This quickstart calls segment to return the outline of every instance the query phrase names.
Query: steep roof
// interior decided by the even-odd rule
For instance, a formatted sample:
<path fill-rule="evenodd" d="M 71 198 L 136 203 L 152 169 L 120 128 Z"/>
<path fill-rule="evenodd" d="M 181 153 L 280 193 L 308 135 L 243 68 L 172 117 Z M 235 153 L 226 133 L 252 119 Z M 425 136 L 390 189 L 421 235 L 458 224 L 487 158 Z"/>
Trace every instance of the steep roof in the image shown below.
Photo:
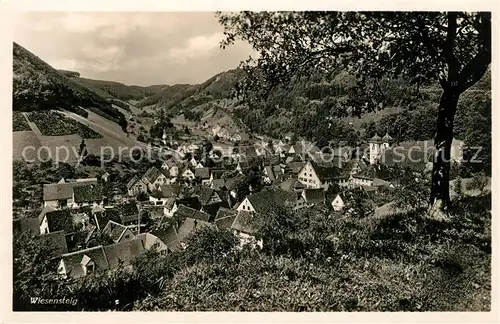
<path fill-rule="evenodd" d="M 195 171 L 195 177 L 202 179 L 209 179 L 210 177 L 210 169 L 206 167 L 202 167 L 204 168 L 196 168 Z"/>
<path fill-rule="evenodd" d="M 100 230 L 103 230 L 106 225 L 107 225 L 109 221 L 113 221 L 117 223 L 121 222 L 120 210 L 116 208 L 106 208 L 104 211 L 100 212 L 94 213 L 93 217 L 90 218 L 90 222 L 97 226 Z"/>
<path fill-rule="evenodd" d="M 270 181 L 275 181 L 276 179 L 273 168 L 272 166 L 266 166 L 264 167 L 267 177 L 268 177 Z"/>
<path fill-rule="evenodd" d="M 171 251 L 178 251 L 182 250 L 182 248 L 179 240 L 177 236 L 177 232 L 174 226 L 171 226 L 166 229 L 161 229 L 152 231 L 151 233 L 158 237 L 168 248 Z"/>
<path fill-rule="evenodd" d="M 161 191 L 164 198 L 173 197 L 178 197 L 181 191 L 181 186 L 177 184 L 166 184 L 161 187 Z"/>
<path fill-rule="evenodd" d="M 43 191 L 43 197 L 44 201 L 59 200 L 64 200 L 69 199 L 73 197 L 73 187 L 71 183 L 56 183 L 54 184 L 44 184 Z"/>
<path fill-rule="evenodd" d="M 235 218 L 231 226 L 231 229 L 235 230 L 252 235 L 260 231 L 261 225 L 257 220 L 257 216 L 252 213 L 244 211 L 240 211 Z"/>
<path fill-rule="evenodd" d="M 98 184 L 85 184 L 87 185 L 83 185 L 75 186 L 73 190 L 74 190 L 74 199 L 76 203 L 88 202 L 99 201 L 103 199 L 103 193 L 102 186 Z"/>
<path fill-rule="evenodd" d="M 181 203 L 178 207 L 178 208 L 174 214 L 174 216 L 187 217 L 191 217 L 196 213 L 196 209 L 191 208 L 186 206 L 182 204 Z"/>
<path fill-rule="evenodd" d="M 304 189 L 305 187 L 305 185 L 301 183 L 301 182 L 294 178 L 289 178 L 291 179 L 288 179 L 279 184 L 279 188 L 282 190 L 290 192 L 297 190 Z"/>
<path fill-rule="evenodd" d="M 150 183 L 154 183 L 157 179 L 159 176 L 163 174 L 159 169 L 154 166 L 151 167 L 151 168 L 146 171 L 142 178 L 143 179 L 147 180 Z"/>
<path fill-rule="evenodd" d="M 220 207 L 217 213 L 214 221 L 217 227 L 223 229 L 227 229 L 231 228 L 233 222 L 237 215 L 237 212 L 228 208 Z"/>
<path fill-rule="evenodd" d="M 136 176 L 138 175 L 134 175 L 128 182 L 126 186 L 127 186 L 127 189 L 129 189 L 133 186 L 139 181 L 141 180 Z"/>
<path fill-rule="evenodd" d="M 131 202 L 131 203 L 124 204 L 116 206 L 115 209 L 119 212 L 120 218 L 120 223 L 125 223 L 135 221 L 137 221 L 139 217 L 139 211 L 138 207 L 135 203 Z"/>
<path fill-rule="evenodd" d="M 187 217 L 181 225 L 177 230 L 177 236 L 180 242 L 184 242 L 187 237 L 193 232 L 201 228 L 205 227 L 209 227 L 213 226 L 213 225 L 205 221 Z"/>
<path fill-rule="evenodd" d="M 47 220 L 50 232 L 64 231 L 66 233 L 71 233 L 75 231 L 73 224 L 73 217 L 69 210 L 57 210 L 51 211 L 46 213 Z"/>
<path fill-rule="evenodd" d="M 213 195 L 218 195 L 214 188 L 208 188 L 204 186 L 197 186 L 192 194 L 198 196 L 200 202 L 202 206 L 205 206 L 209 204 Z"/>
<path fill-rule="evenodd" d="M 304 189 L 303 193 L 304 193 L 305 200 L 307 203 L 316 204 L 323 203 L 325 200 L 325 193 L 323 189 L 314 189 L 306 188 L 308 189 Z"/>
<path fill-rule="evenodd" d="M 68 248 L 64 231 L 56 231 L 58 232 L 53 232 L 46 234 L 40 235 L 40 237 L 45 244 L 49 244 L 51 248 L 52 249 L 53 249 L 51 257 L 58 257 L 66 253 L 68 253 Z"/>
<path fill-rule="evenodd" d="M 143 244 L 141 239 L 135 239 L 133 240 L 129 240 L 114 244 L 105 246 L 103 247 L 105 255 L 106 255 L 108 262 L 110 268 L 115 268 L 119 266 L 121 261 L 124 265 L 128 265 L 134 259 L 145 251 Z"/>
<path fill-rule="evenodd" d="M 84 270 L 81 263 L 85 255 L 96 263 L 96 268 L 101 269 L 109 269 L 109 264 L 103 247 L 104 246 L 100 245 L 98 246 L 62 255 L 66 270 L 69 276 L 77 278 L 78 277 L 84 276 Z"/>
<path fill-rule="evenodd" d="M 211 215 L 205 212 L 201 211 L 196 211 L 191 217 L 194 219 L 202 221 L 209 222 L 211 219 Z"/>
<path fill-rule="evenodd" d="M 312 161 L 310 161 L 311 165 L 319 179 L 323 182 L 329 180 L 337 179 L 338 178 L 342 176 L 341 171 L 338 167 L 334 166 L 324 166 L 319 164 Z"/>
<path fill-rule="evenodd" d="M 263 191 L 250 195 L 246 197 L 252 205 L 256 213 L 265 213 L 271 210 L 272 208 L 277 206 L 284 207 L 289 203 L 295 203 L 297 197 L 295 193 L 286 192 L 281 190 L 274 190 L 272 191 Z"/>
<path fill-rule="evenodd" d="M 115 243 L 119 241 L 124 233 L 128 228 L 127 227 L 123 225 L 110 220 L 106 226 L 103 230 L 103 232 L 109 235 Z"/>

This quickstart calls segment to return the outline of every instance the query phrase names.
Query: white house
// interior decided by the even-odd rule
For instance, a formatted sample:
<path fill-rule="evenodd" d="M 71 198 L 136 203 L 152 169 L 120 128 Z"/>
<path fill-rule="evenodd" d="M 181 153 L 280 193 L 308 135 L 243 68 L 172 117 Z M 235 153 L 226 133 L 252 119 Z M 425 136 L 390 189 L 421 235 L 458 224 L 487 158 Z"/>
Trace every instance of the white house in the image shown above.
<path fill-rule="evenodd" d="M 343 198 L 341 197 L 344 196 L 339 193 L 332 202 L 331 204 L 334 210 L 337 211 L 341 211 L 345 206 L 345 202 Z"/>

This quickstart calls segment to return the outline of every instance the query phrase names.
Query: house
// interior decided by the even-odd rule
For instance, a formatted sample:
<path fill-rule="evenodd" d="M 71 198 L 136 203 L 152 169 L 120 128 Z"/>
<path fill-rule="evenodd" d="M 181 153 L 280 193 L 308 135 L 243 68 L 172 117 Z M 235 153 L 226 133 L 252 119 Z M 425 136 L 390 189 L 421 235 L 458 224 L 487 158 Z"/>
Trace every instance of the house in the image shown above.
<path fill-rule="evenodd" d="M 73 186 L 73 198 L 74 196 L 72 207 L 77 208 L 87 206 L 103 206 L 103 190 L 101 184 L 88 183 L 90 184 L 85 184 Z"/>
<path fill-rule="evenodd" d="M 142 233 L 138 235 L 137 234 L 136 238 L 141 240 L 145 250 L 148 250 L 155 249 L 160 252 L 164 252 L 168 251 L 168 246 L 159 238 L 151 233 Z"/>
<path fill-rule="evenodd" d="M 170 177 L 168 177 L 161 171 L 157 168 L 153 166 L 149 169 L 146 172 L 141 179 L 143 183 L 147 185 L 149 190 L 159 189 L 162 185 L 171 183 L 170 182 Z"/>
<path fill-rule="evenodd" d="M 45 234 L 53 232 L 62 231 L 66 233 L 73 233 L 79 231 L 83 231 L 89 223 L 89 218 L 84 216 L 85 217 L 77 217 L 77 213 L 72 213 L 70 209 L 56 210 L 48 210 L 44 208 L 38 218 L 39 224 L 40 234 Z"/>
<path fill-rule="evenodd" d="M 47 257 L 56 258 L 68 252 L 68 248 L 64 231 L 60 230 L 62 231 L 57 231 L 45 234 L 40 235 L 40 238 L 43 243 L 41 244 L 47 244 L 50 248 L 51 255 Z"/>
<path fill-rule="evenodd" d="M 279 184 L 279 188 L 282 190 L 289 192 L 300 192 L 305 188 L 306 188 L 304 184 L 301 183 L 301 182 L 294 178 L 290 178 L 286 180 Z"/>
<path fill-rule="evenodd" d="M 48 184 L 44 184 L 43 193 L 44 207 L 51 207 L 58 208 L 65 207 L 73 205 L 73 188 L 72 184 L 63 182 L 64 183 Z"/>
<path fill-rule="evenodd" d="M 125 226 L 134 225 L 138 225 L 140 221 L 140 213 L 139 208 L 135 203 L 131 202 L 132 203 L 123 204 L 115 207 L 114 209 L 119 215 L 120 219 L 119 223 L 125 225 Z"/>
<path fill-rule="evenodd" d="M 80 278 L 99 271 L 115 269 L 121 266 L 128 267 L 134 259 L 146 251 L 144 247 L 142 238 L 136 238 L 136 239 L 125 241 L 119 243 L 103 246 L 102 245 L 61 255 L 61 260 L 57 269 L 57 273 L 64 278 Z"/>
<path fill-rule="evenodd" d="M 193 181 L 195 178 L 195 174 L 188 165 L 181 173 L 181 177 L 186 181 Z"/>
<path fill-rule="evenodd" d="M 343 194 L 345 193 L 339 193 L 333 200 L 331 204 L 333 209 L 336 211 L 340 211 L 345 207 L 346 203 L 346 196 Z"/>
<path fill-rule="evenodd" d="M 209 186 L 211 181 L 211 177 L 210 170 L 209 168 L 205 168 L 201 167 L 203 168 L 196 168 L 195 171 L 195 175 L 196 179 L 201 180 L 202 185 L 206 185 Z"/>
<path fill-rule="evenodd" d="M 289 174 L 297 176 L 302 169 L 304 167 L 306 163 L 301 161 L 292 161 L 286 163 L 285 174 Z"/>
<path fill-rule="evenodd" d="M 179 240 L 177 233 L 177 227 L 173 225 L 172 225 L 167 228 L 160 228 L 155 230 L 150 233 L 154 235 L 168 248 L 166 249 L 170 252 L 175 252 L 182 251 L 183 249 Z"/>
<path fill-rule="evenodd" d="M 375 179 L 387 180 L 392 178 L 389 169 L 385 165 L 379 164 L 375 165 L 371 165 L 363 170 L 359 173 L 350 176 L 350 187 L 368 186 L 372 186 Z"/>
<path fill-rule="evenodd" d="M 89 219 L 89 223 L 94 226 L 100 231 L 105 227 L 110 220 L 120 223 L 121 221 L 119 211 L 115 208 L 110 208 L 108 207 L 104 208 L 100 206 L 96 206 L 91 209 Z"/>
<path fill-rule="evenodd" d="M 44 206 L 58 208 L 66 207 L 75 208 L 81 206 L 95 203 L 98 204 L 102 204 L 102 188 L 97 183 L 97 178 L 90 178 L 88 179 L 78 179 L 72 182 L 65 182 L 63 178 L 57 183 L 45 184 L 43 187 L 43 196 Z M 81 190 L 77 189 L 78 193 L 77 196 L 78 202 L 75 202 L 75 188 L 80 188 L 82 186 L 86 188 Z"/>
<path fill-rule="evenodd" d="M 276 207 L 280 208 L 291 207 L 292 209 L 297 207 L 296 205 L 299 199 L 296 193 L 291 192 L 287 192 L 280 190 L 274 190 L 272 191 L 264 191 L 258 192 L 254 194 L 249 195 L 240 203 L 236 209 L 239 212 L 243 211 L 246 212 L 251 212 L 260 214 L 265 213 L 272 211 Z"/>
<path fill-rule="evenodd" d="M 186 247 L 187 239 L 189 235 L 198 230 L 202 228 L 208 227 L 212 227 L 216 226 L 212 224 L 207 221 L 198 219 L 196 218 L 187 217 L 182 223 L 177 230 L 177 237 L 182 247 L 184 248 Z"/>
<path fill-rule="evenodd" d="M 312 206 L 324 203 L 325 201 L 325 191 L 321 188 L 317 189 L 307 188 L 302 191 L 302 195 L 301 195 L 305 202 L 308 206 Z"/>
<path fill-rule="evenodd" d="M 98 270 L 106 270 L 110 268 L 102 245 L 62 255 L 62 258 L 58 266 L 57 272 L 61 277 L 66 278 L 70 277 L 73 278 L 80 278 L 93 273 Z"/>
<path fill-rule="evenodd" d="M 368 167 L 369 163 L 363 159 L 361 158 L 355 158 L 348 162 L 347 163 L 344 168 L 351 175 L 357 174 L 361 172 Z"/>
<path fill-rule="evenodd" d="M 231 225 L 231 229 L 236 236 L 240 239 L 240 246 L 249 245 L 254 248 L 259 247 L 261 250 L 263 246 L 263 239 L 258 237 L 259 232 L 262 226 L 257 222 L 253 213 L 246 211 L 240 211 L 237 215 Z"/>
<path fill-rule="evenodd" d="M 102 231 L 104 233 L 110 236 L 114 243 L 118 243 L 127 240 L 131 240 L 135 238 L 135 236 L 129 228 L 123 225 L 118 223 L 111 220 L 107 224 Z"/>
<path fill-rule="evenodd" d="M 224 207 L 220 207 L 216 214 L 214 221 L 215 225 L 220 229 L 231 229 L 231 227 L 238 213 L 234 210 L 229 209 Z"/>
<path fill-rule="evenodd" d="M 164 162 L 163 163 L 161 167 L 163 170 L 168 171 L 169 174 L 171 178 L 175 178 L 178 176 L 179 170 L 179 169 L 175 161 L 169 160 L 168 160 Z"/>
<path fill-rule="evenodd" d="M 268 184 L 272 183 L 278 179 L 281 176 L 280 171 L 276 172 L 275 171 L 276 169 L 271 166 L 265 166 L 264 169 L 264 179 L 263 177 L 264 182 L 268 183 Z"/>
<path fill-rule="evenodd" d="M 327 188 L 329 185 L 341 182 L 345 182 L 348 178 L 341 175 L 339 168 L 334 166 L 321 166 L 316 163 L 311 161 L 307 161 L 300 171 L 298 175 L 298 180 L 304 184 L 308 188 Z"/>
<path fill-rule="evenodd" d="M 136 196 L 140 194 L 141 193 L 146 193 L 148 189 L 148 185 L 145 183 L 135 175 L 129 180 L 129 181 L 126 186 L 127 187 L 128 195 L 131 196 Z"/>

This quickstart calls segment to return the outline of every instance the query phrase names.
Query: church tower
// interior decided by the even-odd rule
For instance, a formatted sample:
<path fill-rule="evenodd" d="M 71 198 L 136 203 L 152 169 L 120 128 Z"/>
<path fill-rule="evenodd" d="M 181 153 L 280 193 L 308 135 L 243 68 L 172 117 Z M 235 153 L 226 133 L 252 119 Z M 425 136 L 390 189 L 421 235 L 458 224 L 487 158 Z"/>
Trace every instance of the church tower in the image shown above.
<path fill-rule="evenodd" d="M 378 159 L 381 152 L 382 145 L 382 140 L 377 134 L 372 138 L 371 138 L 369 142 L 370 148 L 370 154 L 369 158 L 370 160 L 370 164 L 375 164 Z"/>
<path fill-rule="evenodd" d="M 382 143 L 383 149 L 386 149 L 392 146 L 393 142 L 393 138 L 387 133 L 386 134 L 382 139 Z"/>

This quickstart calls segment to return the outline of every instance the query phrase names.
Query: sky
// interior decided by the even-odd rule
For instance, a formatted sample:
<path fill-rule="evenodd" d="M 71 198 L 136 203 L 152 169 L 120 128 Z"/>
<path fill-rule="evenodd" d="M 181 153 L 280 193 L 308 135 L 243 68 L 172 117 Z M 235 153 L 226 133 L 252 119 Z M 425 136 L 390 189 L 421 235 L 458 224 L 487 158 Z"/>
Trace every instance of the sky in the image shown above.
<path fill-rule="evenodd" d="M 236 67 L 240 61 L 247 59 L 253 51 L 248 44 L 240 42 L 224 50 L 220 49 L 219 43 L 223 38 L 223 30 L 213 12 L 40 12 L 22 13 L 15 21 L 13 40 L 57 69 L 62 69 L 80 72 L 81 77 L 121 82 L 130 85 L 151 85 L 156 84 L 201 83 L 216 74 Z"/>

